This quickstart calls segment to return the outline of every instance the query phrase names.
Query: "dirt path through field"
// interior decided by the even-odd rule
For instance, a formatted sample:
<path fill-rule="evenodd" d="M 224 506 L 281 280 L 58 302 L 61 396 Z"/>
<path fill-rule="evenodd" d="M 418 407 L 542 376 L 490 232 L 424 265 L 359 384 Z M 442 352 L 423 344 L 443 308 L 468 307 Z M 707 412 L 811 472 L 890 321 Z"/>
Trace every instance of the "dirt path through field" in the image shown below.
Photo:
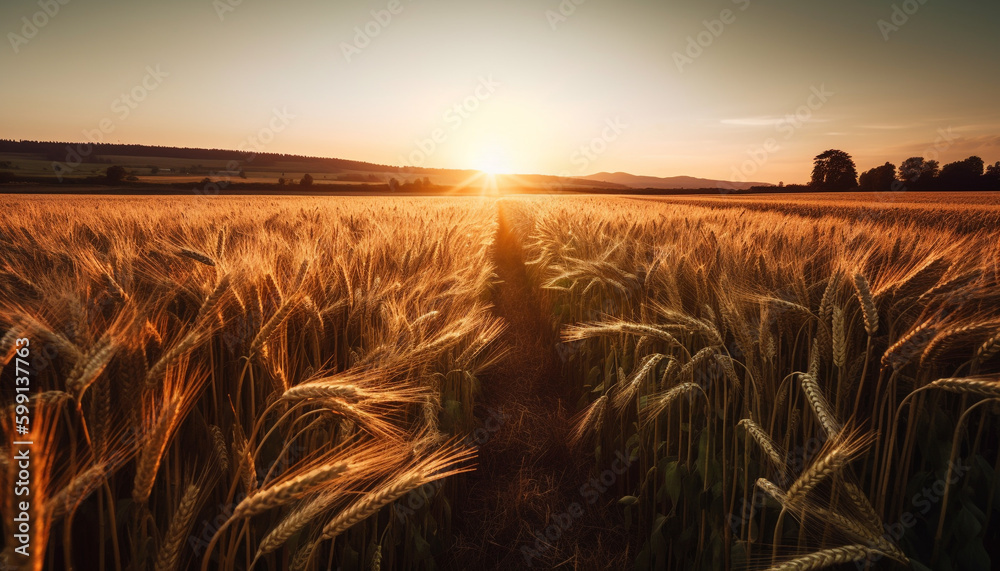
<path fill-rule="evenodd" d="M 496 295 L 494 312 L 508 323 L 503 338 L 510 350 L 504 360 L 484 376 L 477 417 L 498 419 L 488 426 L 495 429 L 479 449 L 479 469 L 469 476 L 468 496 L 456 506 L 454 518 L 457 537 L 454 562 L 457 569 L 504 569 L 547 568 L 581 569 L 602 568 L 623 555 L 625 541 L 613 515 L 601 502 L 590 506 L 581 496 L 580 487 L 586 484 L 593 457 L 569 451 L 566 442 L 575 403 L 568 384 L 563 381 L 554 333 L 526 274 L 520 243 L 507 224 L 501 208 L 495 255 L 496 268 L 502 283 Z M 583 514 L 568 520 L 566 515 L 574 504 L 583 508 Z M 545 536 L 546 528 L 561 521 L 566 529 L 549 528 L 549 536 L 559 535 L 554 541 Z"/>

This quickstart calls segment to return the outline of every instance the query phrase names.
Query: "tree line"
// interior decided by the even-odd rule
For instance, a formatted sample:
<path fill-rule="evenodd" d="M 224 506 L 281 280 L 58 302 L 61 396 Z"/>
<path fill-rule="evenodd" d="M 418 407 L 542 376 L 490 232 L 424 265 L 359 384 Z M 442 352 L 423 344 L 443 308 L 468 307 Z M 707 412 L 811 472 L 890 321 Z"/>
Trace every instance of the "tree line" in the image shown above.
<path fill-rule="evenodd" d="M 963 191 L 1000 190 L 1000 162 L 987 166 L 982 158 L 975 156 L 941 166 L 937 160 L 928 160 L 922 157 L 910 157 L 897 166 L 890 162 L 864 172 L 859 176 L 852 156 L 842 150 L 832 149 L 815 156 L 810 186 L 814 190 L 835 191 L 855 190 L 881 192 L 912 190 L 935 191 Z"/>

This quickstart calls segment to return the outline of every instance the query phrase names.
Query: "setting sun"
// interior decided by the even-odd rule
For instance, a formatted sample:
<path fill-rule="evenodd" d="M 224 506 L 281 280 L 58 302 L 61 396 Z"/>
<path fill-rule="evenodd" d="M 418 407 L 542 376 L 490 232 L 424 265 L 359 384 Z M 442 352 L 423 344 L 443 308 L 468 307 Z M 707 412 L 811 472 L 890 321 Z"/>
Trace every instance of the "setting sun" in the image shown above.
<path fill-rule="evenodd" d="M 476 169 L 488 175 L 511 174 L 514 172 L 509 153 L 505 147 L 499 144 L 491 143 L 480 148 L 470 159 L 470 164 Z"/>

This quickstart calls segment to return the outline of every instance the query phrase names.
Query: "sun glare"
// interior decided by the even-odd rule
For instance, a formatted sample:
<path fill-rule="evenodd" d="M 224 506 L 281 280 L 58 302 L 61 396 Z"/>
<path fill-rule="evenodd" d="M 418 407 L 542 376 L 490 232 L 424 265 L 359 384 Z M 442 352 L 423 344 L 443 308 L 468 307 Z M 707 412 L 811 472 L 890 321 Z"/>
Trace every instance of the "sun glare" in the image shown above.
<path fill-rule="evenodd" d="M 492 144 L 484 147 L 473 157 L 472 163 L 475 168 L 485 174 L 490 175 L 513 174 L 510 158 L 505 148 L 499 145 Z"/>

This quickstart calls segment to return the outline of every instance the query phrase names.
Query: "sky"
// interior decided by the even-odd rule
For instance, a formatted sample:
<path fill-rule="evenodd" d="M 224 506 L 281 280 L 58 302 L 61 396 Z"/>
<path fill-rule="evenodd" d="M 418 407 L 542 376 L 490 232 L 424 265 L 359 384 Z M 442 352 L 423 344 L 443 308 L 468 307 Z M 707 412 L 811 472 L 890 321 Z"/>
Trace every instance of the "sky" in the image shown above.
<path fill-rule="evenodd" d="M 976 153 L 990 164 L 1000 159 L 999 3 L 968 0 L 382 0 L 358 1 L 330 0 L 4 0 L 0 5 L 0 83 L 0 138 L 57 141 L 102 140 L 106 142 L 251 150 L 344 158 L 383 164 L 577 176 L 605 171 L 657 176 L 694 176 L 730 181 L 807 182 L 814 156 L 829 148 L 843 149 L 854 156 L 860 171 L 915 155 L 950 163 Z"/>

